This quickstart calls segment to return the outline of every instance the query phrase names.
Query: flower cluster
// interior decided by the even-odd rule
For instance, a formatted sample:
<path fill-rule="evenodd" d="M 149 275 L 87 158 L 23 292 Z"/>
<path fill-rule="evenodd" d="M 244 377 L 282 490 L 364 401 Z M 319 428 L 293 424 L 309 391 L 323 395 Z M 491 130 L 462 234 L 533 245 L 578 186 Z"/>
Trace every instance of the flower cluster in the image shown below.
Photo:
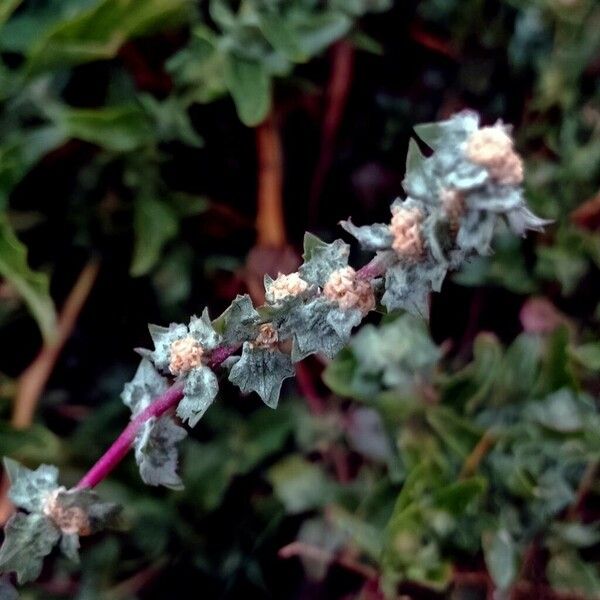
<path fill-rule="evenodd" d="M 96 493 L 87 489 L 68 490 L 58 484 L 58 468 L 48 465 L 41 465 L 34 472 L 9 459 L 4 459 L 4 465 L 11 482 L 10 499 L 20 511 L 11 516 L 5 528 L 5 540 L 0 550 L 0 564 L 5 572 L 15 571 L 19 583 L 37 579 L 41 571 L 43 558 L 58 544 L 62 553 L 73 561 L 78 561 L 79 537 L 92 534 L 113 524 L 120 510 L 117 504 L 100 501 Z"/>
<path fill-rule="evenodd" d="M 342 223 L 343 228 L 357 238 L 364 250 L 376 252 L 376 257 L 365 269 L 357 271 L 349 264 L 350 246 L 340 239 L 328 244 L 311 234 L 305 235 L 303 263 L 297 272 L 265 278 L 265 305 L 256 309 L 248 295 L 238 296 L 222 316 L 211 322 L 207 312 L 185 324 L 172 324 L 167 328 L 149 326 L 155 350 L 139 350 L 144 359 L 133 381 L 124 388 L 123 400 L 131 409 L 134 418 L 168 387 L 168 377 L 183 385 L 183 398 L 177 406 L 176 416 L 194 426 L 218 394 L 218 379 L 214 371 L 215 353 L 224 349 L 229 357 L 223 364 L 229 380 L 245 393 L 257 392 L 268 406 L 276 408 L 283 381 L 294 374 L 293 364 L 316 352 L 333 358 L 349 340 L 353 329 L 380 303 L 390 310 L 401 308 L 426 317 L 430 292 L 439 290 L 448 270 L 459 266 L 469 255 L 488 252 L 495 226 L 503 219 L 519 235 L 526 229 L 539 229 L 545 222 L 528 212 L 519 185 L 523 179 L 521 158 L 516 154 L 508 129 L 500 123 L 480 129 L 477 114 L 466 111 L 445 122 L 418 126 L 415 131 L 434 152 L 426 159 L 413 139 L 410 145 L 404 187 L 408 198 L 392 202 L 390 223 L 358 227 L 348 220 Z M 148 483 L 179 487 L 176 444 L 186 433 L 169 415 L 147 421 L 136 438 L 135 449 L 143 480 Z"/>
<path fill-rule="evenodd" d="M 540 229 L 546 222 L 528 211 L 520 185 L 524 176 L 521 159 L 515 152 L 509 130 L 501 124 L 480 128 L 477 115 L 465 111 L 444 122 L 418 126 L 415 131 L 434 153 L 425 158 L 414 139 L 410 142 L 404 187 L 408 198 L 392 202 L 390 222 L 358 227 L 348 220 L 341 225 L 358 240 L 363 249 L 377 253 L 370 263 L 357 271 L 349 264 L 350 246 L 340 239 L 327 244 L 311 234 L 305 234 L 303 261 L 298 272 L 265 279 L 265 305 L 255 309 L 249 295 L 238 296 L 221 316 L 212 321 L 206 311 L 186 324 L 173 323 L 168 327 L 149 326 L 154 350 L 138 349 L 143 358 L 133 380 L 125 385 L 121 398 L 132 412 L 132 438 L 126 437 L 126 450 L 132 441 L 143 481 L 178 489 L 183 485 L 177 473 L 177 445 L 187 434 L 176 418 L 194 427 L 218 394 L 219 383 L 215 369 L 222 365 L 230 381 L 244 393 L 257 392 L 268 407 L 276 408 L 283 381 L 294 374 L 294 363 L 318 352 L 332 359 L 349 341 L 353 329 L 380 303 L 389 310 L 402 309 L 426 317 L 430 292 L 439 290 L 449 269 L 456 268 L 471 255 L 488 253 L 495 228 L 503 221 L 517 234 Z M 68 556 L 76 557 L 79 536 L 93 532 L 113 517 L 115 506 L 101 503 L 89 489 L 66 490 L 58 486 L 56 468 L 43 466 L 34 472 L 8 463 L 12 481 L 11 498 L 30 514 L 18 513 L 9 522 L 0 555 L 0 567 L 5 571 L 16 571 L 21 582 L 38 575 L 42 559 L 61 538 L 61 547 Z M 390 379 L 405 378 L 404 368 L 384 369 Z M 166 402 L 161 410 L 153 410 L 170 392 L 173 403 Z M 28 545 L 33 548 L 27 561 L 19 561 Z M 117 462 L 125 453 L 115 452 Z"/>
<path fill-rule="evenodd" d="M 528 230 L 539 230 L 549 222 L 533 215 L 526 206 L 521 185 L 523 178 L 522 160 L 515 151 L 509 128 L 498 122 L 493 126 L 480 128 L 478 115 L 465 110 L 445 122 L 420 125 L 415 128 L 417 134 L 434 152 L 428 157 L 423 156 L 415 139 L 410 143 L 403 186 L 407 194 L 406 200 L 396 200 L 392 206 L 392 217 L 389 225 L 381 224 L 357 227 L 350 220 L 342 222 L 342 226 L 359 241 L 364 249 L 377 252 L 386 269 L 384 276 L 385 292 L 381 300 L 388 310 L 401 308 L 422 316 L 427 316 L 427 303 L 430 292 L 439 290 L 448 270 L 457 268 L 471 255 L 489 253 L 494 231 L 503 221 L 515 234 L 522 235 Z"/>

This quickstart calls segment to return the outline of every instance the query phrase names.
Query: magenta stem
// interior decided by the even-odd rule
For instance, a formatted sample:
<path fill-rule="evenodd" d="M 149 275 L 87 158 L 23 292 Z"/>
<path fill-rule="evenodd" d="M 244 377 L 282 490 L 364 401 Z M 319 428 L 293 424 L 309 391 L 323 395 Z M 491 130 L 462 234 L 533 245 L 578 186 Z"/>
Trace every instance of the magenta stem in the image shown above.
<path fill-rule="evenodd" d="M 214 369 L 220 365 L 228 358 L 234 354 L 239 348 L 239 344 L 235 346 L 225 346 L 217 348 L 213 351 L 209 361 L 209 366 Z"/>
<path fill-rule="evenodd" d="M 390 256 L 385 254 L 375 256 L 369 263 L 368 263 L 358 270 L 357 275 L 360 279 L 368 280 L 375 279 L 382 276 L 390 265 L 391 261 Z"/>
<path fill-rule="evenodd" d="M 170 409 L 175 407 L 183 397 L 183 385 L 178 383 L 173 385 L 162 395 L 152 402 L 149 406 L 130 421 L 128 425 L 105 453 L 84 476 L 77 485 L 77 489 L 94 487 L 107 477 L 127 454 L 131 448 L 139 431 L 145 422 L 151 418 L 161 416 Z M 225 346 L 215 349 L 210 357 L 209 366 L 214 369 L 220 365 L 238 350 L 239 345 L 234 346 Z"/>
<path fill-rule="evenodd" d="M 95 487 L 115 468 L 129 451 L 139 431 L 145 422 L 151 418 L 161 416 L 170 409 L 176 406 L 183 396 L 183 385 L 175 384 L 153 402 L 149 406 L 130 421 L 128 425 L 105 453 L 94 465 L 80 481 L 75 488 L 79 489 Z"/>

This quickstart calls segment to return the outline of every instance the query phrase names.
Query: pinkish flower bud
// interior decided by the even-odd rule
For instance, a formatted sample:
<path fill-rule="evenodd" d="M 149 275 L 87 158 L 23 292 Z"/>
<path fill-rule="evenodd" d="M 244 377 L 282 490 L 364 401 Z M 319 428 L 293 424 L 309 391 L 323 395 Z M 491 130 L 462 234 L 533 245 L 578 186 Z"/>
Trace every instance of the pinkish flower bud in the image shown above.
<path fill-rule="evenodd" d="M 255 340 L 249 344 L 254 348 L 262 348 L 266 349 L 275 347 L 278 343 L 278 333 L 272 323 L 265 323 L 259 326 L 259 332 Z"/>
<path fill-rule="evenodd" d="M 465 204 L 463 194 L 456 190 L 446 189 L 442 189 L 440 193 L 440 197 L 442 208 L 450 224 L 451 230 L 456 233 L 460 224 L 460 219 L 463 215 L 465 211 Z"/>
<path fill-rule="evenodd" d="M 43 513 L 52 520 L 61 531 L 65 534 L 77 534 L 81 536 L 89 535 L 92 533 L 88 516 L 84 510 L 80 507 L 74 506 L 66 508 L 58 502 L 58 497 L 61 493 L 66 492 L 66 488 L 61 486 L 48 494 L 43 505 Z"/>
<path fill-rule="evenodd" d="M 298 273 L 295 272 L 288 275 L 280 274 L 278 276 L 271 284 L 266 293 L 266 298 L 267 302 L 274 303 L 288 298 L 297 296 L 308 289 L 309 285 L 306 281 L 302 279 Z"/>
<path fill-rule="evenodd" d="M 329 278 L 323 289 L 324 296 L 333 302 L 337 303 L 343 310 L 359 309 L 363 315 L 374 309 L 376 304 L 373 290 L 369 282 L 358 277 L 354 269 L 350 266 L 334 271 Z"/>
<path fill-rule="evenodd" d="M 392 246 L 396 253 L 404 258 L 415 260 L 420 260 L 423 254 L 424 248 L 424 244 L 421 230 L 421 226 L 423 219 L 423 212 L 418 208 L 403 208 L 399 207 L 394 209 L 390 225 L 390 229 L 394 237 Z"/>
<path fill-rule="evenodd" d="M 468 138 L 465 151 L 468 159 L 474 163 L 484 166 L 498 183 L 509 185 L 517 185 L 523 181 L 523 164 L 519 155 L 514 151 L 512 139 L 500 124 L 492 127 L 485 127 L 476 131 Z"/>
<path fill-rule="evenodd" d="M 204 352 L 197 340 L 190 336 L 176 340 L 171 344 L 170 351 L 170 359 L 169 369 L 172 375 L 179 375 L 188 372 L 202 363 Z"/>

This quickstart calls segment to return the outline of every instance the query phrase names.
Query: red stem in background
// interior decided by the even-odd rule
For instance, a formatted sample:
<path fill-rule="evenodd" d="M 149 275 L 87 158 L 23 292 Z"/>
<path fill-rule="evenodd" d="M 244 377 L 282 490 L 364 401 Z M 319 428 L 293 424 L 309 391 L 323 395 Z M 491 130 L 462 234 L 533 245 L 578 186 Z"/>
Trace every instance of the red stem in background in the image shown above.
<path fill-rule="evenodd" d="M 345 109 L 353 78 L 353 73 L 355 50 L 351 42 L 343 40 L 333 45 L 330 75 L 326 93 L 327 103 L 323 122 L 320 152 L 310 191 L 309 204 L 309 222 L 314 223 L 317 217 L 319 200 L 326 175 L 332 164 L 336 138 Z"/>

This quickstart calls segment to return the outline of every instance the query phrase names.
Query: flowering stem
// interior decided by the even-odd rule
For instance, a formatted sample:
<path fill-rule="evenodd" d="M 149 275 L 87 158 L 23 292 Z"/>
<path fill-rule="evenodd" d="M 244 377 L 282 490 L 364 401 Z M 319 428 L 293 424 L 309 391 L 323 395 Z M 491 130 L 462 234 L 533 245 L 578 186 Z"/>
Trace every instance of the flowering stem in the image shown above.
<path fill-rule="evenodd" d="M 113 470 L 128 453 L 140 429 L 149 418 L 159 417 L 178 404 L 184 395 L 182 383 L 175 383 L 166 392 L 157 398 L 144 410 L 132 419 L 124 430 L 104 454 L 84 476 L 77 485 L 78 489 L 95 487 Z M 238 350 L 239 345 L 220 347 L 214 350 L 208 364 L 213 369 L 217 367 Z"/>
<path fill-rule="evenodd" d="M 76 489 L 92 488 L 99 484 L 120 462 L 129 451 L 139 431 L 145 422 L 151 418 L 161 416 L 170 409 L 176 406 L 183 397 L 183 386 L 179 383 L 172 386 L 132 420 L 106 452 L 77 484 Z"/>
<path fill-rule="evenodd" d="M 368 263 L 358 270 L 357 275 L 360 279 L 369 280 L 376 279 L 384 274 L 393 261 L 390 253 L 383 253 L 377 255 Z"/>
<path fill-rule="evenodd" d="M 213 369 L 221 365 L 224 361 L 235 353 L 239 349 L 240 345 L 238 344 L 233 346 L 224 346 L 217 348 L 213 351 L 208 364 Z"/>

